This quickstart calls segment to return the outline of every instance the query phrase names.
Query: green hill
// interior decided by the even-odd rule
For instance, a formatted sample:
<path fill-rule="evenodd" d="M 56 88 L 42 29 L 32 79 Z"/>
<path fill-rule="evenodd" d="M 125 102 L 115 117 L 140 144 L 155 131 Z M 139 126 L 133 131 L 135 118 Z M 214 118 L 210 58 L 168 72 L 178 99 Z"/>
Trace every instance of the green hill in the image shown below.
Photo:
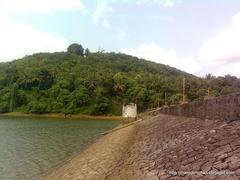
<path fill-rule="evenodd" d="M 123 103 L 133 102 L 137 103 L 140 111 L 150 107 L 164 104 L 164 94 L 167 93 L 167 104 L 177 104 L 181 100 L 182 84 L 182 79 L 184 76 L 187 80 L 186 93 L 189 101 L 203 97 L 207 91 L 207 87 L 211 86 L 213 95 L 227 93 L 221 91 L 225 88 L 227 92 L 232 92 L 239 91 L 239 79 L 229 76 L 229 78 L 234 78 L 235 86 L 231 79 L 230 84 L 225 86 L 218 78 L 208 75 L 207 79 L 203 79 L 171 67 L 161 64 L 159 64 L 123 54 L 98 52 L 94 53 L 87 52 L 86 54 L 75 52 L 68 49 L 68 52 L 44 53 L 39 53 L 6 63 L 0 63 L 0 113 L 16 111 L 31 113 L 48 113 L 52 112 L 92 114 L 100 115 L 101 114 L 120 114 Z"/>

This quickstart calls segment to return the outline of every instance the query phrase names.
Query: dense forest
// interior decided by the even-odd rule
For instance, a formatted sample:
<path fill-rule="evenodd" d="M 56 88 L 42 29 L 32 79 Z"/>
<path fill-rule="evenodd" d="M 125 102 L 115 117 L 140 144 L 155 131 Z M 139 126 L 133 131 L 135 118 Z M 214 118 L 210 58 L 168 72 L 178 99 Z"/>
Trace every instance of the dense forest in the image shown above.
<path fill-rule="evenodd" d="M 61 113 L 70 114 L 75 113 L 101 115 L 102 114 L 111 114 L 116 115 L 121 113 L 121 108 L 123 103 L 136 102 L 140 110 L 144 110 L 148 108 L 164 105 L 166 96 L 166 103 L 169 105 L 181 103 L 182 95 L 182 79 L 186 77 L 186 97 L 188 101 L 191 101 L 202 98 L 207 95 L 209 88 L 211 96 L 217 96 L 234 92 L 240 91 L 240 79 L 233 76 L 227 75 L 223 77 L 215 77 L 210 74 L 203 78 L 200 78 L 174 68 L 142 59 L 119 53 L 107 53 L 103 51 L 92 53 L 88 48 L 84 49 L 80 44 L 73 44 L 68 47 L 67 52 L 43 53 L 39 53 L 24 57 L 10 62 L 0 63 L 0 112 L 2 113 L 15 111 L 29 113 Z"/>

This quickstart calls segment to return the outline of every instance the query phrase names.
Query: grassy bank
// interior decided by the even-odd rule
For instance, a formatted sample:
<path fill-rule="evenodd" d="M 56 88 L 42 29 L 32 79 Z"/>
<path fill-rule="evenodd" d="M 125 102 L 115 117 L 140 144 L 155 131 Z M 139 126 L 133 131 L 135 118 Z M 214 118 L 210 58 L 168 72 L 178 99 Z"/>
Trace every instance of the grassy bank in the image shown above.
<path fill-rule="evenodd" d="M 74 114 L 70 116 L 69 115 L 65 117 L 65 115 L 61 113 L 57 113 L 39 114 L 32 114 L 20 112 L 12 112 L 10 113 L 4 113 L 0 114 L 0 116 L 15 117 L 38 117 L 43 118 L 41 117 L 48 118 L 63 118 L 70 119 L 89 120 L 93 119 L 94 120 L 122 120 L 122 117 L 120 116 L 112 116 L 108 115 L 104 116 L 96 116 L 88 115 L 78 114 Z"/>

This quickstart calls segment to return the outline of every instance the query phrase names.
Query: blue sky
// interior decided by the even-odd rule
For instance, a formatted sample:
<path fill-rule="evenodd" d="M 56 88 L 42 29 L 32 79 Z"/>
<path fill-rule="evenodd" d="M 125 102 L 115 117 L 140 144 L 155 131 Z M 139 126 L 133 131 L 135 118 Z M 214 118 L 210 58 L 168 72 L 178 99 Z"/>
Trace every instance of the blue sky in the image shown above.
<path fill-rule="evenodd" d="M 100 48 L 110 51 L 121 52 L 136 56 L 175 67 L 200 76 L 204 76 L 207 73 L 218 75 L 230 74 L 240 76 L 240 0 L 137 0 L 70 0 L 0 0 L 0 61 L 7 61 L 37 52 L 44 52 L 65 51 L 68 45 L 74 42 L 79 43 L 88 48 L 92 51 L 96 51 Z"/>

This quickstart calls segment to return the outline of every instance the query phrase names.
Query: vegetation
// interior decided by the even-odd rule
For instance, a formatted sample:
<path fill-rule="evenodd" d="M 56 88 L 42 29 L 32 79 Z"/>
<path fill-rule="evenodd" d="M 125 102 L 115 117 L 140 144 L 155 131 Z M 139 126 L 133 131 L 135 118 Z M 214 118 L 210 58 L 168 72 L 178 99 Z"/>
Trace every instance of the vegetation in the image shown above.
<path fill-rule="evenodd" d="M 209 88 L 212 96 L 236 92 L 240 90 L 240 80 L 233 76 L 227 75 L 224 77 L 215 77 L 209 74 L 204 78 L 200 78 L 168 66 L 148 61 L 120 53 L 105 53 L 104 51 L 92 53 L 89 49 L 84 50 L 82 46 L 77 44 L 73 44 L 68 47 L 67 52 L 45 53 L 39 53 L 6 63 L 0 63 L 0 113 L 17 111 L 22 112 L 42 114 L 47 113 L 61 113 L 70 114 L 77 113 L 98 115 L 109 114 L 119 115 L 123 103 L 133 102 L 137 103 L 140 110 L 155 106 L 160 106 L 164 105 L 165 92 L 167 95 L 167 104 L 176 104 L 180 102 L 182 98 L 182 77 L 187 78 L 186 95 L 188 100 L 191 101 L 206 96 Z"/>

